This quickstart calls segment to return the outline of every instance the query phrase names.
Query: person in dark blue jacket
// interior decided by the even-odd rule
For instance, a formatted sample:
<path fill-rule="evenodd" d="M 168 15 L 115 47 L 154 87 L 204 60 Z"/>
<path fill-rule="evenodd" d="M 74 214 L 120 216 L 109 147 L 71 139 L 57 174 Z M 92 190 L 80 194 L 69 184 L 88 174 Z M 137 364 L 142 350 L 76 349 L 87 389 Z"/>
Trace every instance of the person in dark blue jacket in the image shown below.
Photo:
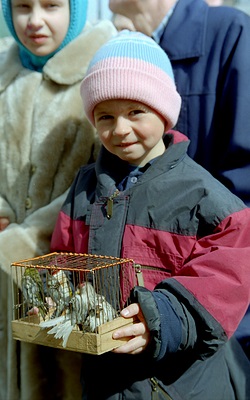
<path fill-rule="evenodd" d="M 171 61 L 178 91 L 182 98 L 182 105 L 180 115 L 175 128 L 186 134 L 191 140 L 188 153 L 192 158 L 204 167 L 233 192 L 244 201 L 246 205 L 250 207 L 250 63 L 250 17 L 237 9 L 229 7 L 209 7 L 204 0 L 109 0 L 109 6 L 112 11 L 126 16 L 131 19 L 136 29 L 154 38 L 168 55 Z M 247 313 L 238 329 L 236 335 L 250 358 L 250 306 Z"/>

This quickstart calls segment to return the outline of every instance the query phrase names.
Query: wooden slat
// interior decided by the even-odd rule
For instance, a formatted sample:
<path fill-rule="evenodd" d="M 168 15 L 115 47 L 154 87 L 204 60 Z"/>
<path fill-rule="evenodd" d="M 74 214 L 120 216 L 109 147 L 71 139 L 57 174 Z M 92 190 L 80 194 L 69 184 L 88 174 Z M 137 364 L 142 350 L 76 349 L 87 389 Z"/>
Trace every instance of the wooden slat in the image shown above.
<path fill-rule="evenodd" d="M 46 334 L 48 329 L 42 329 L 39 325 L 40 320 L 37 316 L 32 319 L 29 317 L 22 320 L 18 320 L 12 321 L 12 329 L 13 339 L 33 343 L 56 348 L 84 353 L 95 354 L 101 354 L 111 350 L 122 345 L 126 339 L 120 340 L 116 340 L 112 339 L 113 331 L 120 327 L 133 324 L 133 318 L 127 319 L 120 317 L 103 325 L 98 328 L 99 334 L 91 333 L 85 333 L 75 330 L 70 334 L 66 348 L 62 347 L 62 339 L 55 339 L 53 335 Z"/>

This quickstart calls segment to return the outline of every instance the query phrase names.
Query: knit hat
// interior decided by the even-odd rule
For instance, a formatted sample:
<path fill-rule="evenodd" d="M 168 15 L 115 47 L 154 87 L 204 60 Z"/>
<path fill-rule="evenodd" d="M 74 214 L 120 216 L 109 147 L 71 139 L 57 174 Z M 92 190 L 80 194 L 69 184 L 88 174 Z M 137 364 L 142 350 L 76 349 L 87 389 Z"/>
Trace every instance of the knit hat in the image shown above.
<path fill-rule="evenodd" d="M 29 51 L 20 41 L 15 31 L 12 18 L 11 0 L 1 0 L 3 13 L 6 22 L 10 32 L 16 41 L 20 49 L 20 56 L 22 64 L 25 68 L 38 71 L 42 71 L 43 67 L 50 58 L 63 48 L 80 34 L 86 22 L 88 4 L 88 0 L 69 0 L 70 8 L 70 22 L 68 30 L 66 35 L 63 41 L 59 47 L 52 53 L 48 55 L 44 56 L 38 56 Z"/>
<path fill-rule="evenodd" d="M 155 41 L 149 37 L 139 32 L 133 32 L 124 30 L 107 42 L 97 51 L 90 64 L 85 77 L 81 84 L 80 91 L 86 115 L 94 126 L 94 121 L 93 112 L 96 105 L 102 101 L 114 99 L 127 99 L 137 101 L 145 104 L 163 116 L 167 123 L 166 130 L 171 129 L 176 123 L 179 115 L 181 103 L 181 99 L 176 89 L 173 73 L 170 61 L 167 55 Z"/>

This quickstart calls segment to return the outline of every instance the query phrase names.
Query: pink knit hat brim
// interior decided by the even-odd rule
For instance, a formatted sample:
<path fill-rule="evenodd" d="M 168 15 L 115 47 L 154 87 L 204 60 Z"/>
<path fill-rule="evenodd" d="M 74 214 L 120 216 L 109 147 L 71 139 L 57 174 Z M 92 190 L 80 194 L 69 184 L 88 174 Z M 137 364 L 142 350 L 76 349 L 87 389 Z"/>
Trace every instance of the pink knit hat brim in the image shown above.
<path fill-rule="evenodd" d="M 83 81 L 80 90 L 86 114 L 93 126 L 94 122 L 93 112 L 97 104 L 101 103 L 102 101 L 114 99 L 127 99 L 143 103 L 150 107 L 164 118 L 167 123 L 166 130 L 171 129 L 176 123 L 179 115 L 181 104 L 181 98 L 176 89 L 173 79 L 169 76 L 161 69 L 151 63 L 136 59 L 131 60 L 130 58 L 122 57 L 109 57 L 101 60 L 92 67 Z"/>

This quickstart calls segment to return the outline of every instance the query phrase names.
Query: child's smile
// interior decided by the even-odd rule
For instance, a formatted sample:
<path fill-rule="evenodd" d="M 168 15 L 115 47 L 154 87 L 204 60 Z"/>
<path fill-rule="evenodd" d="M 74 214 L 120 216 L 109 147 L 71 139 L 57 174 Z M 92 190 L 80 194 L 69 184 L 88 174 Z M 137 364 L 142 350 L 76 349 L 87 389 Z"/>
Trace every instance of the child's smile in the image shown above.
<path fill-rule="evenodd" d="M 100 139 L 105 147 L 112 153 L 131 164 L 143 166 L 149 161 L 161 154 L 166 150 L 162 138 L 165 127 L 165 120 L 151 108 L 139 102 L 128 100 L 119 100 L 109 100 L 99 103 L 94 110 L 95 125 L 97 129 Z"/>

